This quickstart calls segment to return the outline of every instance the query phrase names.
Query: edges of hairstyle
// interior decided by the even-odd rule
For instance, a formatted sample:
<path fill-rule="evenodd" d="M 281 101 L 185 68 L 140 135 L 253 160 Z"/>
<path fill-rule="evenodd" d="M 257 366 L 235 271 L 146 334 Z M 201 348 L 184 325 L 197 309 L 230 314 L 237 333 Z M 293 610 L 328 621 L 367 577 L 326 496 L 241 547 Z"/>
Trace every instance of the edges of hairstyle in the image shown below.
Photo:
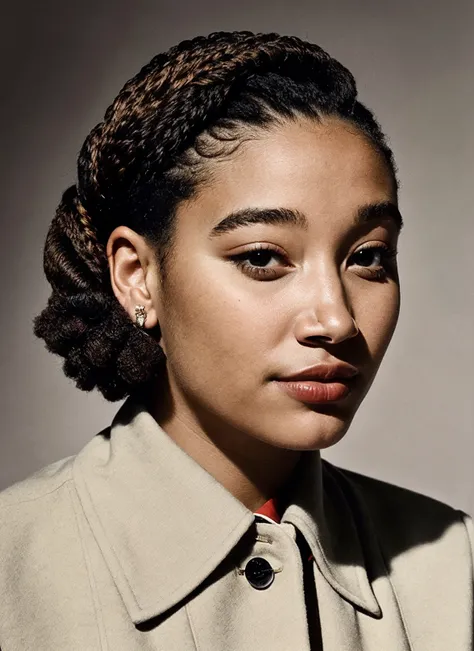
<path fill-rule="evenodd" d="M 63 369 L 66 376 L 74 380 L 79 389 L 87 391 L 97 388 L 109 402 L 119 400 L 159 377 L 163 369 L 165 356 L 157 341 L 158 333 L 149 336 L 134 325 L 116 298 L 99 291 L 64 295 L 53 292 L 42 312 L 33 319 L 34 334 L 45 341 L 47 350 L 64 358 Z"/>

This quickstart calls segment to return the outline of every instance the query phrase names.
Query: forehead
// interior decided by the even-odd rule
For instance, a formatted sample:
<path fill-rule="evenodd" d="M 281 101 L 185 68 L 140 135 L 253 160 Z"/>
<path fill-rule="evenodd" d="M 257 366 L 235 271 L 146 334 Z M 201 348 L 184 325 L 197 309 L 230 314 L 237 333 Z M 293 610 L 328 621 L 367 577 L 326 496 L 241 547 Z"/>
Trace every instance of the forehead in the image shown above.
<path fill-rule="evenodd" d="M 397 203 L 395 187 L 391 171 L 382 156 L 364 135 L 351 124 L 335 118 L 325 118 L 320 122 L 304 118 L 273 125 L 268 129 L 259 131 L 250 139 L 246 140 L 229 156 L 210 160 L 211 180 L 199 189 L 193 201 L 193 210 L 202 211 L 202 219 L 211 227 L 225 214 L 244 208 L 287 207 L 302 212 L 312 221 L 340 218 L 352 219 L 359 207 L 372 203 L 387 201 Z"/>

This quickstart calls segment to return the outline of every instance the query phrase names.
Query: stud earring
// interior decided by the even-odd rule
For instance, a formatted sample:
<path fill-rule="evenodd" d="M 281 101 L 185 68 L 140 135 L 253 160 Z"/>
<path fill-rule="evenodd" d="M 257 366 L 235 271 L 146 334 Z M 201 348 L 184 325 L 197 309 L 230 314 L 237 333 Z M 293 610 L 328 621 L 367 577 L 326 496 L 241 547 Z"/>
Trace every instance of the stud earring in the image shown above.
<path fill-rule="evenodd" d="M 146 321 L 147 313 L 144 306 L 142 305 L 137 305 L 135 308 L 135 315 L 136 325 L 141 329 L 145 328 L 144 327 L 145 321 Z"/>

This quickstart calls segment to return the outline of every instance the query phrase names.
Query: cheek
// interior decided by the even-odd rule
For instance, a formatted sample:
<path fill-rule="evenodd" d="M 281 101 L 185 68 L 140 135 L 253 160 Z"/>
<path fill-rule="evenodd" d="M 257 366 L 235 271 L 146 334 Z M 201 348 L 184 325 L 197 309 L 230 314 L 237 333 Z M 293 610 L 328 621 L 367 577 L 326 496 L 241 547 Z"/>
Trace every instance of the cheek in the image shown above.
<path fill-rule="evenodd" d="M 229 382 L 229 373 L 231 369 L 234 384 L 240 377 L 244 383 L 255 366 L 256 356 L 265 354 L 265 343 L 269 338 L 268 326 L 271 320 L 270 305 L 263 303 L 240 283 L 232 282 L 231 274 L 225 272 L 216 277 L 204 269 L 199 273 L 180 274 L 165 298 L 165 310 L 161 325 L 163 341 L 169 363 L 182 375 L 191 373 L 193 369 L 199 368 L 199 373 L 193 372 L 207 382 L 210 374 Z"/>
<path fill-rule="evenodd" d="M 354 311 L 357 324 L 365 340 L 372 358 L 380 362 L 391 339 L 397 323 L 400 307 L 400 294 L 398 286 L 391 282 L 386 284 L 374 284 L 371 290 L 366 290 L 363 295 L 354 299 Z"/>

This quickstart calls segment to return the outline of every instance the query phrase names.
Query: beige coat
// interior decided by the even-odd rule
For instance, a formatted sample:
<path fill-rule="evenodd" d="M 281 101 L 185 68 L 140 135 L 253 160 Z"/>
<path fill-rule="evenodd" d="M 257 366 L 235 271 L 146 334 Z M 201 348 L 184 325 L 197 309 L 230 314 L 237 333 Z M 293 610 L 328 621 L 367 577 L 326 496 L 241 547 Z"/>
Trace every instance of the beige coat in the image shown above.
<path fill-rule="evenodd" d="M 281 524 L 256 517 L 185 453 L 163 431 L 144 408 L 129 398 L 119 411 L 110 427 L 93 438 L 77 456 L 57 462 L 0 494 L 0 648 L 9 651 L 310 651 L 307 617 L 313 624 L 319 620 L 316 604 L 306 612 L 300 551 L 294 540 L 299 529 L 316 559 L 309 566 L 318 597 L 323 651 L 467 651 L 473 649 L 473 528 L 469 516 L 418 494 L 339 469 L 320 459 L 319 453 L 306 453 Z M 253 587 L 243 572 L 249 559 L 264 557 L 276 571 L 272 584 L 264 590 Z"/>

